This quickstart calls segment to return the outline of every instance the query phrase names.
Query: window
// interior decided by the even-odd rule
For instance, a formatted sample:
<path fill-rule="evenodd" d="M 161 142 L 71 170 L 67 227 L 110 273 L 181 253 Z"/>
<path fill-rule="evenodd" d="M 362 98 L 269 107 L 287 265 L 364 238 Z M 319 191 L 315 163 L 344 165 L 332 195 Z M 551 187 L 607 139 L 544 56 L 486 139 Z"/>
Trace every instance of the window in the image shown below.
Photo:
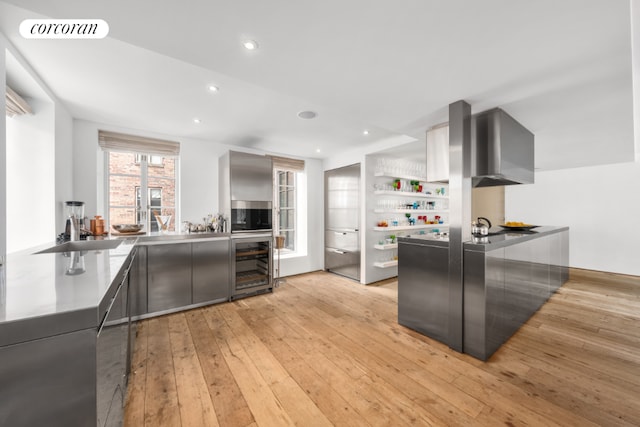
<path fill-rule="evenodd" d="M 285 235 L 284 249 L 288 251 L 296 251 L 296 244 L 296 172 L 283 170 L 275 170 L 275 182 L 274 188 L 276 193 L 274 198 L 275 202 L 276 221 L 275 222 L 275 235 Z"/>
<path fill-rule="evenodd" d="M 163 165 L 163 158 L 162 156 L 154 155 L 148 155 L 147 157 L 148 165 L 151 166 L 155 166 L 162 167 Z M 142 160 L 143 155 L 141 154 L 137 154 L 136 152 L 135 156 L 135 160 L 136 164 L 140 164 Z"/>
<path fill-rule="evenodd" d="M 274 174 L 274 230 L 275 235 L 283 235 L 285 239 L 282 254 L 295 254 L 295 256 L 301 256 L 306 254 L 306 193 L 297 188 L 306 188 L 305 173 L 305 164 L 304 160 L 273 156 L 268 156 L 272 159 Z"/>
<path fill-rule="evenodd" d="M 148 196 L 147 200 L 150 207 L 152 218 L 155 215 L 161 215 L 162 199 L 162 188 L 148 188 Z M 136 206 L 142 206 L 141 195 L 141 187 L 136 187 Z M 157 222 L 152 220 L 149 225 L 150 225 L 149 230 L 153 232 L 154 231 L 159 231 L 160 229 Z M 141 210 L 137 209 L 136 215 L 137 223 L 141 223 L 144 219 Z"/>
<path fill-rule="evenodd" d="M 166 230 L 174 231 L 177 218 L 177 172 L 180 143 L 99 130 L 99 145 L 105 152 L 106 187 L 105 191 L 109 225 L 134 223 L 145 224 L 145 231 L 157 231 L 161 229 L 160 222 L 167 225 Z"/>

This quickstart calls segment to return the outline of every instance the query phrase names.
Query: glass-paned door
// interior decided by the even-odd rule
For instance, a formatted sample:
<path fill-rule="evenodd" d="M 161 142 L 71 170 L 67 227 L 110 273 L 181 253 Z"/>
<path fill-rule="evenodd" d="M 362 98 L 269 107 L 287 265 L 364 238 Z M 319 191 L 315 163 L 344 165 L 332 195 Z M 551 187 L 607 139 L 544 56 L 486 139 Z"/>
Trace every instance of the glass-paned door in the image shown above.
<path fill-rule="evenodd" d="M 120 224 L 144 224 L 146 231 L 161 231 L 162 224 L 166 225 L 166 230 L 175 231 L 176 199 L 176 157 L 149 156 L 134 153 L 108 152 L 108 180 L 109 186 L 108 193 L 109 221 L 111 225 Z"/>
<path fill-rule="evenodd" d="M 296 173 L 291 171 L 276 171 L 276 183 L 277 193 L 276 197 L 277 203 L 276 209 L 279 217 L 277 224 L 276 234 L 285 236 L 284 248 L 294 252 L 295 248 L 296 216 L 296 209 L 295 202 L 296 198 L 295 191 Z"/>

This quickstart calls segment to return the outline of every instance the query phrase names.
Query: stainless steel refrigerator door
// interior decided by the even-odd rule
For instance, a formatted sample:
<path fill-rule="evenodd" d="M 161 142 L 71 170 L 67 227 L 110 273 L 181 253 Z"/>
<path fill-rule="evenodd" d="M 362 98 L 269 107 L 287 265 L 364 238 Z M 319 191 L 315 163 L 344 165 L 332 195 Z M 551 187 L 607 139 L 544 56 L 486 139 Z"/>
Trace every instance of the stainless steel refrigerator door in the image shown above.
<path fill-rule="evenodd" d="M 325 171 L 325 270 L 336 273 L 360 281 L 360 240 L 359 231 L 360 209 L 360 163 L 351 166 Z"/>
<path fill-rule="evenodd" d="M 337 169 L 331 170 L 325 172 L 325 200 L 326 218 L 325 229 L 348 230 L 355 230 L 359 229 L 360 210 L 360 165 L 357 164 Z"/>

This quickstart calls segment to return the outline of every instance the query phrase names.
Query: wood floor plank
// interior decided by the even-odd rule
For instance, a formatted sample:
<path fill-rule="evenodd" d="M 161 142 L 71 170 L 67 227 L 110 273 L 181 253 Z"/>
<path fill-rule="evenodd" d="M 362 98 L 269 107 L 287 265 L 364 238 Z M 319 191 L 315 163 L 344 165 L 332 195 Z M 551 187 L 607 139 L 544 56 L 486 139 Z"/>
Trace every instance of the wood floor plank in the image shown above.
<path fill-rule="evenodd" d="M 207 383 L 213 406 L 221 426 L 237 426 L 242 427 L 254 425 L 254 418 L 224 358 L 205 316 L 212 316 L 203 310 L 191 310 L 186 313 L 186 317 L 189 328 L 205 379 Z"/>
<path fill-rule="evenodd" d="M 145 414 L 144 425 L 148 427 L 176 427 L 181 426 L 180 415 L 172 356 L 167 316 L 148 320 L 148 331 L 147 343 L 148 353 L 146 383 Z"/>
<path fill-rule="evenodd" d="M 131 372 L 129 378 L 126 406 L 128 409 L 125 413 L 124 424 L 131 426 L 143 426 L 145 415 L 146 382 L 147 364 L 147 354 L 148 346 L 147 342 L 148 332 L 148 323 L 144 322 L 140 322 L 131 329 L 135 336 L 135 343 L 132 351 Z"/>
<path fill-rule="evenodd" d="M 271 388 L 229 327 L 226 323 L 217 323 L 215 332 L 219 347 L 258 425 L 289 426 L 295 426 L 294 421 L 287 413 Z M 209 307 L 207 311 L 221 316 L 216 307 Z"/>
<path fill-rule="evenodd" d="M 237 310 L 233 310 L 229 305 L 218 306 L 218 311 L 226 321 L 231 331 L 237 337 L 238 341 L 268 384 L 286 412 L 296 425 L 319 426 L 331 426 L 332 424 L 306 393 L 291 377 L 289 373 L 264 343 L 260 340 L 249 326 L 244 321 Z"/>
<path fill-rule="evenodd" d="M 272 353 L 278 358 L 294 380 L 302 387 L 318 407 L 334 425 L 353 426 L 368 426 L 369 424 L 331 385 L 326 379 L 317 374 L 304 358 L 298 355 L 293 347 L 283 338 L 287 337 L 286 328 L 282 320 L 276 317 L 271 317 L 269 326 L 263 319 L 258 320 L 249 314 L 254 312 L 246 309 L 242 314 L 255 332 L 266 345 L 270 348 Z"/>
<path fill-rule="evenodd" d="M 218 427 L 219 425 L 209 392 L 192 339 L 185 316 L 181 313 L 168 318 L 169 324 L 169 333 L 172 350 L 181 421 L 183 426 L 198 427 Z"/>
<path fill-rule="evenodd" d="M 640 425 L 640 281 L 640 277 L 572 270 L 570 280 L 515 334 L 485 363 L 397 324 L 397 283 L 391 280 L 379 286 L 363 286 L 348 279 L 323 272 L 292 276 L 272 293 L 139 322 L 125 417 L 126 427 L 199 425 L 202 419 L 214 412 L 220 426 L 263 427 L 295 425 L 374 426 L 623 426 Z"/>

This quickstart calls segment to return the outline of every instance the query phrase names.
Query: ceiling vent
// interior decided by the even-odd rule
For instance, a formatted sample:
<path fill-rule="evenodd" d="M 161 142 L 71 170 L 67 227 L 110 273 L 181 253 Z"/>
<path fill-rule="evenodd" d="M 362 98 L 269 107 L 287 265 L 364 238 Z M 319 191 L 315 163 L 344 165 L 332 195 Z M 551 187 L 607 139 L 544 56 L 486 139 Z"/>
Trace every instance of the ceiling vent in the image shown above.
<path fill-rule="evenodd" d="M 6 85 L 6 115 L 9 117 L 13 117 L 16 115 L 33 114 L 32 110 L 28 103 L 19 95 L 9 87 Z"/>

